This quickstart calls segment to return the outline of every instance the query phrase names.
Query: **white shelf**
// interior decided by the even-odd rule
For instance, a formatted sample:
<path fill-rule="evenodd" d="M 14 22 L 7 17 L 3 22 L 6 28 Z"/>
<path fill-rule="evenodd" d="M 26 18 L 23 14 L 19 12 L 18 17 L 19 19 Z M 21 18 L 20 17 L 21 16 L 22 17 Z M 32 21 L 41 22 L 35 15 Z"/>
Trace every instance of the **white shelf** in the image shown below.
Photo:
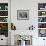
<path fill-rule="evenodd" d="M 1 11 L 9 11 L 7 10 L 0 10 Z"/>
<path fill-rule="evenodd" d="M 46 23 L 46 22 L 37 22 L 40 23 Z"/>
<path fill-rule="evenodd" d="M 42 16 L 37 16 L 40 17 L 46 17 L 46 15 Z"/>
<path fill-rule="evenodd" d="M 37 10 L 40 11 L 46 11 L 46 10 Z"/>
<path fill-rule="evenodd" d="M 46 29 L 46 28 L 37 28 L 40 29 Z"/>
<path fill-rule="evenodd" d="M 1 17 L 9 17 L 7 16 L 0 16 Z"/>
<path fill-rule="evenodd" d="M 9 23 L 7 22 L 0 22 L 1 23 Z"/>

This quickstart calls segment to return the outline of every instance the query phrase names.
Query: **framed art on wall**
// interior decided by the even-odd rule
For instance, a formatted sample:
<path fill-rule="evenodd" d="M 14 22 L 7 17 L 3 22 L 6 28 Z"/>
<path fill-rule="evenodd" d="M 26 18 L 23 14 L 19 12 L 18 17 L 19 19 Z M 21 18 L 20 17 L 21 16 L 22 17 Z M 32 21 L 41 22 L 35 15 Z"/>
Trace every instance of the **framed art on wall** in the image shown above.
<path fill-rule="evenodd" d="M 17 10 L 17 20 L 29 20 L 29 10 Z"/>

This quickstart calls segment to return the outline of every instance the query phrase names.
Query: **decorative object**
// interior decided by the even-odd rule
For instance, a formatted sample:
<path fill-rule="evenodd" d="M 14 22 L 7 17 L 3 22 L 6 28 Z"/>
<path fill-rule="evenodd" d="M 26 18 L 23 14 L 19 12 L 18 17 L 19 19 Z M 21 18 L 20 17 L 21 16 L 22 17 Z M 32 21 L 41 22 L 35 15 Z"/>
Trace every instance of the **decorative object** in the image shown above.
<path fill-rule="evenodd" d="M 25 41 L 26 46 L 28 44 L 31 45 L 32 45 L 32 36 L 28 35 L 19 35 L 22 40 Z M 28 42 L 29 42 L 30 43 L 28 43 Z M 26 43 L 27 43 L 27 44 L 26 44 Z"/>
<path fill-rule="evenodd" d="M 30 27 L 29 25 L 29 30 L 34 30 L 35 27 L 32 25 Z"/>
<path fill-rule="evenodd" d="M 38 22 L 46 22 L 46 17 L 38 17 Z"/>
<path fill-rule="evenodd" d="M 8 19 L 7 21 L 8 17 L 0 17 L 0 22 L 8 22 Z"/>
<path fill-rule="evenodd" d="M 20 35 L 21 39 L 24 40 L 28 39 L 30 37 L 26 35 Z"/>
<path fill-rule="evenodd" d="M 15 37 L 15 42 L 16 44 L 14 45 L 19 46 L 28 46 L 32 45 L 32 36 L 30 35 L 22 35 L 16 34 Z"/>
<path fill-rule="evenodd" d="M 5 10 L 8 10 L 8 6 L 5 6 Z"/>
<path fill-rule="evenodd" d="M 38 28 L 46 28 L 46 23 L 38 23 Z"/>
<path fill-rule="evenodd" d="M 8 11 L 0 11 L 0 16 L 8 16 Z"/>
<path fill-rule="evenodd" d="M 46 29 L 39 29 L 39 37 L 46 37 Z"/>
<path fill-rule="evenodd" d="M 0 5 L 0 9 L 1 11 L 1 7 Z"/>
<path fill-rule="evenodd" d="M 46 16 L 46 11 L 38 11 L 38 16 Z"/>
<path fill-rule="evenodd" d="M 42 12 L 42 15 L 45 15 L 45 12 Z"/>
<path fill-rule="evenodd" d="M 0 3 L 0 10 L 8 10 L 8 3 Z"/>
<path fill-rule="evenodd" d="M 17 20 L 29 20 L 29 10 L 17 10 Z"/>
<path fill-rule="evenodd" d="M 21 40 L 21 46 L 25 46 L 25 41 L 23 40 Z"/>
<path fill-rule="evenodd" d="M 0 23 L 0 35 L 5 35 L 5 37 L 8 37 L 8 23 Z"/>
<path fill-rule="evenodd" d="M 16 30 L 16 26 L 12 23 L 11 24 L 11 30 Z"/>

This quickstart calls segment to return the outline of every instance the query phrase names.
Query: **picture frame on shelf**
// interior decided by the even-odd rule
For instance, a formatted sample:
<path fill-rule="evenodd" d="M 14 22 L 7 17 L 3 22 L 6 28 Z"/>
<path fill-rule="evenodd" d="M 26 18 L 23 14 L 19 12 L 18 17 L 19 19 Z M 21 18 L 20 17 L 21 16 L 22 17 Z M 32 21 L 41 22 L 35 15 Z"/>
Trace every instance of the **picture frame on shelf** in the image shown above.
<path fill-rule="evenodd" d="M 17 10 L 17 20 L 29 20 L 29 10 Z"/>

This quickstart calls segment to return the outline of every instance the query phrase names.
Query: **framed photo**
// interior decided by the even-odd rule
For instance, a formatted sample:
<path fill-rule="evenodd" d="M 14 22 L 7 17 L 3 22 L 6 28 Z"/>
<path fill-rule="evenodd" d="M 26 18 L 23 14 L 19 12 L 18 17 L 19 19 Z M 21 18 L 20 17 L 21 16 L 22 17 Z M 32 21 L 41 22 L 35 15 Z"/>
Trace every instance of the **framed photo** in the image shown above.
<path fill-rule="evenodd" d="M 17 10 L 17 20 L 29 20 L 29 10 Z"/>

